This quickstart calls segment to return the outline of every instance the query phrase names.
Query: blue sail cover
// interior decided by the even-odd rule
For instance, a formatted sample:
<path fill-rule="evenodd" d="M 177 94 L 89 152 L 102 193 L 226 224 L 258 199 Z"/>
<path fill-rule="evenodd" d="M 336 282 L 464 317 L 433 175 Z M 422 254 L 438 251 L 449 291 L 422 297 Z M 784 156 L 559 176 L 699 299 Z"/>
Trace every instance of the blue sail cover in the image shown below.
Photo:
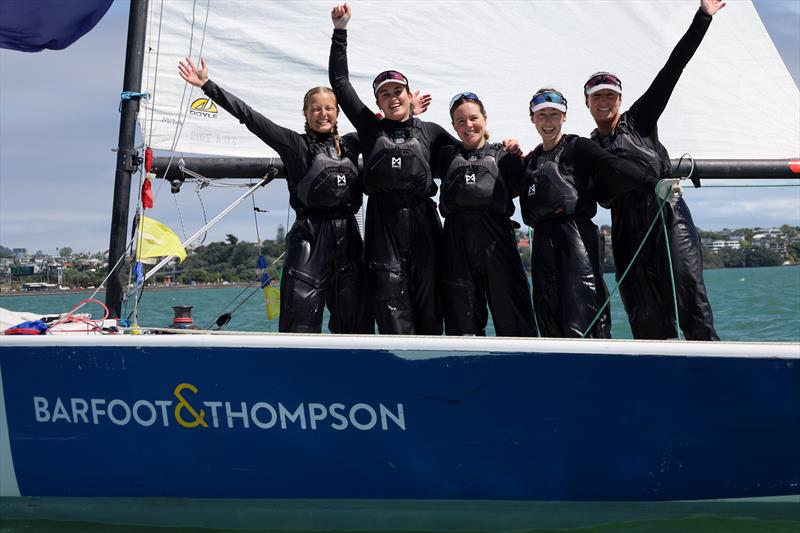
<path fill-rule="evenodd" d="M 0 9 L 0 47 L 27 52 L 36 52 L 46 49 L 60 50 L 69 46 L 86 33 L 90 31 L 105 14 L 114 0 L 85 0 L 75 1 L 53 0 L 3 0 Z"/>

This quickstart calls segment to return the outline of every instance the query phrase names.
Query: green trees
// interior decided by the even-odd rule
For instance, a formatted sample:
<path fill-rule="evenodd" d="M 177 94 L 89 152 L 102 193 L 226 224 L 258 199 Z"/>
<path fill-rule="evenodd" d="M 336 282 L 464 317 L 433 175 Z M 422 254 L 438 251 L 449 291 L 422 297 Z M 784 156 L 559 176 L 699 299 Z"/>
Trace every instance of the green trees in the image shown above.
<path fill-rule="evenodd" d="M 778 266 L 782 264 L 783 260 L 782 256 L 775 252 L 759 246 L 746 246 L 739 250 L 729 249 L 722 249 L 715 253 L 711 253 L 705 252 L 703 256 L 705 268 L 736 268 L 747 267 Z"/>
<path fill-rule="evenodd" d="M 194 282 L 199 283 L 217 283 L 222 281 L 235 282 L 251 282 L 259 279 L 259 272 L 257 265 L 259 254 L 264 255 L 268 266 L 284 251 L 284 243 L 275 241 L 263 241 L 260 250 L 256 243 L 241 241 L 234 235 L 228 234 L 225 242 L 214 242 L 195 248 L 184 262 L 176 268 L 179 272 L 176 281 L 187 284 Z M 271 277 L 277 277 L 279 269 L 283 266 L 281 260 L 269 270 Z"/>

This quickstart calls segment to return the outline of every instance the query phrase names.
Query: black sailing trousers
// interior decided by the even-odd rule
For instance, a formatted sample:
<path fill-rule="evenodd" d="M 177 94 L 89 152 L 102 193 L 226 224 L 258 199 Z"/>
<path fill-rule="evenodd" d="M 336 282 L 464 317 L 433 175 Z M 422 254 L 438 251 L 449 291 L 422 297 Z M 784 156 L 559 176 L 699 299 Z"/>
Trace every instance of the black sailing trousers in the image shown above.
<path fill-rule="evenodd" d="M 458 211 L 445 219 L 443 247 L 442 294 L 446 335 L 484 335 L 488 319 L 487 306 L 491 312 L 496 336 L 536 336 L 529 284 L 518 250 L 514 229 L 510 220 L 507 216 L 487 210 Z"/>
<path fill-rule="evenodd" d="M 365 244 L 369 275 L 369 288 L 375 320 L 380 334 L 407 334 L 442 335 L 442 319 L 438 291 L 439 265 L 442 228 L 433 200 L 400 192 L 369 194 L 365 226 Z"/>
<path fill-rule="evenodd" d="M 666 244 L 669 243 L 676 288 L 679 324 L 687 340 L 720 340 L 713 326 L 713 316 L 703 278 L 703 266 L 700 237 L 695 227 L 688 206 L 682 198 L 675 207 L 665 204 L 663 208 L 669 236 L 665 237 L 661 221 L 657 223 L 626 278 L 620 286 L 620 292 L 635 339 L 668 339 L 677 337 L 671 279 Z M 617 277 L 627 268 L 649 225 L 658 212 L 658 198 L 648 191 L 630 193 L 612 206 L 612 244 Z"/>
<path fill-rule="evenodd" d="M 602 275 L 603 238 L 595 224 L 587 217 L 564 217 L 536 222 L 532 243 L 532 263 L 531 270 L 533 289 L 533 302 L 540 334 L 545 337 L 580 338 L 592 323 L 607 296 L 607 290 Z M 610 338 L 611 322 L 610 311 L 608 305 L 586 336 L 590 338 Z"/>
<path fill-rule="evenodd" d="M 354 215 L 341 218 L 314 216 L 297 219 L 286 237 L 286 255 L 281 282 L 279 330 L 283 332 L 321 333 L 323 309 L 326 304 L 330 312 L 329 328 L 332 333 L 374 333 L 374 327 L 367 303 L 366 276 L 363 253 L 363 244 Z"/>

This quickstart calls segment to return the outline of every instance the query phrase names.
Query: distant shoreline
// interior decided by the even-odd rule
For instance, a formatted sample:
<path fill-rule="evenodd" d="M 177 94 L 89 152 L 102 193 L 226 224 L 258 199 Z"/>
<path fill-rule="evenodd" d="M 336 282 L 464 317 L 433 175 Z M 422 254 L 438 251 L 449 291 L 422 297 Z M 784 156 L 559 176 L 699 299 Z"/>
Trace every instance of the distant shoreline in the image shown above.
<path fill-rule="evenodd" d="M 144 292 L 158 291 L 181 290 L 196 290 L 215 289 L 256 287 L 256 283 L 233 282 L 228 284 L 214 284 L 182 285 L 158 286 L 147 286 Z M 0 289 L 0 298 L 7 297 L 32 296 L 45 296 L 75 294 L 90 294 L 96 289 L 74 289 L 66 290 L 52 289 L 36 291 L 22 291 L 10 292 L 4 287 Z M 771 268 L 798 267 L 798 264 L 790 264 L 788 265 L 779 265 L 767 267 L 723 267 L 704 270 L 734 270 L 742 268 Z M 105 290 L 101 290 L 98 294 L 105 295 Z M 606 274 L 614 273 L 613 271 L 604 273 Z"/>
<path fill-rule="evenodd" d="M 230 283 L 225 285 L 221 284 L 197 285 L 181 285 L 159 286 L 146 286 L 145 292 L 155 291 L 176 290 L 224 289 L 225 288 L 245 288 L 252 285 L 254 288 L 257 283 Z M 0 290 L 0 298 L 5 297 L 34 296 L 69 295 L 70 294 L 90 294 L 96 289 L 72 289 L 68 290 L 48 289 L 49 290 L 29 291 L 22 291 L 10 292 L 6 290 Z M 97 295 L 105 295 L 105 289 L 102 289 Z"/>

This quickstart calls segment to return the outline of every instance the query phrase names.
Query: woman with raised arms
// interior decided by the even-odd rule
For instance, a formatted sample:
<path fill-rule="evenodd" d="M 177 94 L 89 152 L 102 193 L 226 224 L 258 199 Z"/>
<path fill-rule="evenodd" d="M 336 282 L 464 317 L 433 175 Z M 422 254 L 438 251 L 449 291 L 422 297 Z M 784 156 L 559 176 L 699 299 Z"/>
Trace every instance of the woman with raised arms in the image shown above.
<path fill-rule="evenodd" d="M 663 210 L 669 235 L 665 237 L 663 231 L 654 231 L 646 241 L 629 274 L 621 283 L 620 291 L 634 337 L 638 339 L 665 339 L 677 337 L 670 267 L 666 247 L 669 243 L 678 305 L 678 323 L 687 340 L 719 340 L 713 324 L 713 316 L 703 278 L 703 266 L 700 238 L 686 202 L 682 198 L 673 205 L 664 206 Z M 627 111 L 621 114 L 622 84 L 618 77 L 605 71 L 593 74 L 584 85 L 585 102 L 597 126 L 591 137 L 608 151 L 633 162 L 655 179 L 669 180 L 669 184 L 680 191 L 678 180 L 670 180 L 671 168 L 669 155 L 659 140 L 657 124 L 683 71 L 704 37 L 714 15 L 726 5 L 719 0 L 700 0 L 700 6 L 689 28 L 647 90 Z M 618 275 L 628 266 L 643 239 L 652 220 L 659 212 L 659 201 L 645 191 L 635 191 L 611 204 L 613 254 Z"/>
<path fill-rule="evenodd" d="M 373 93 L 383 117 L 379 118 L 360 99 L 350 83 L 347 59 L 347 24 L 351 16 L 350 6 L 345 4 L 336 6 L 330 11 L 334 29 L 330 54 L 329 73 L 331 85 L 345 113 L 358 131 L 364 158 L 364 189 L 369 196 L 365 224 L 365 244 L 369 275 L 370 294 L 379 331 L 388 334 L 419 334 L 438 335 L 442 333 L 442 316 L 438 292 L 438 276 L 442 229 L 432 197 L 438 192 L 431 169 L 431 160 L 441 148 L 456 142 L 444 129 L 433 123 L 420 121 L 412 113 L 412 96 L 406 76 L 395 70 L 382 71 L 373 81 Z"/>
<path fill-rule="evenodd" d="M 524 223 L 533 228 L 531 273 L 533 286 L 533 304 L 541 337 L 581 337 L 610 338 L 611 322 L 609 307 L 596 317 L 608 295 L 603 279 L 603 237 L 591 219 L 597 212 L 597 200 L 607 201 L 633 190 L 652 191 L 657 181 L 633 164 L 611 154 L 589 139 L 563 133 L 562 128 L 567 116 L 567 101 L 561 92 L 551 88 L 542 88 L 534 94 L 529 105 L 530 119 L 543 141 L 525 158 L 525 172 L 520 200 Z M 677 192 L 667 199 L 675 202 Z"/>
<path fill-rule="evenodd" d="M 456 94 L 450 102 L 450 117 L 461 143 L 441 150 L 437 163 L 438 173 L 441 177 L 440 210 L 444 218 L 442 293 L 446 335 L 484 335 L 487 322 L 487 300 L 497 336 L 536 336 L 528 280 L 518 251 L 515 229 L 510 217 L 514 211 L 513 198 L 518 196 L 523 172 L 522 160 L 518 153 L 508 153 L 502 143 L 488 143 L 489 134 L 486 129 L 486 112 L 482 101 L 472 91 Z"/>
<path fill-rule="evenodd" d="M 327 303 L 330 314 L 329 329 L 334 333 L 374 333 L 366 299 L 363 245 L 354 214 L 361 206 L 363 189 L 358 167 L 359 143 L 355 133 L 340 137 L 337 129 L 338 107 L 335 93 L 328 87 L 314 87 L 304 95 L 302 113 L 305 117 L 305 133 L 301 134 L 277 125 L 210 80 L 206 63 L 201 57 L 199 70 L 189 58 L 179 63 L 179 72 L 182 78 L 193 86 L 201 88 L 206 95 L 234 116 L 252 132 L 279 154 L 284 165 L 291 205 L 296 213 L 296 220 L 286 237 L 286 254 L 281 282 L 279 330 L 283 332 L 317 333 L 321 331 L 323 308 Z"/>

